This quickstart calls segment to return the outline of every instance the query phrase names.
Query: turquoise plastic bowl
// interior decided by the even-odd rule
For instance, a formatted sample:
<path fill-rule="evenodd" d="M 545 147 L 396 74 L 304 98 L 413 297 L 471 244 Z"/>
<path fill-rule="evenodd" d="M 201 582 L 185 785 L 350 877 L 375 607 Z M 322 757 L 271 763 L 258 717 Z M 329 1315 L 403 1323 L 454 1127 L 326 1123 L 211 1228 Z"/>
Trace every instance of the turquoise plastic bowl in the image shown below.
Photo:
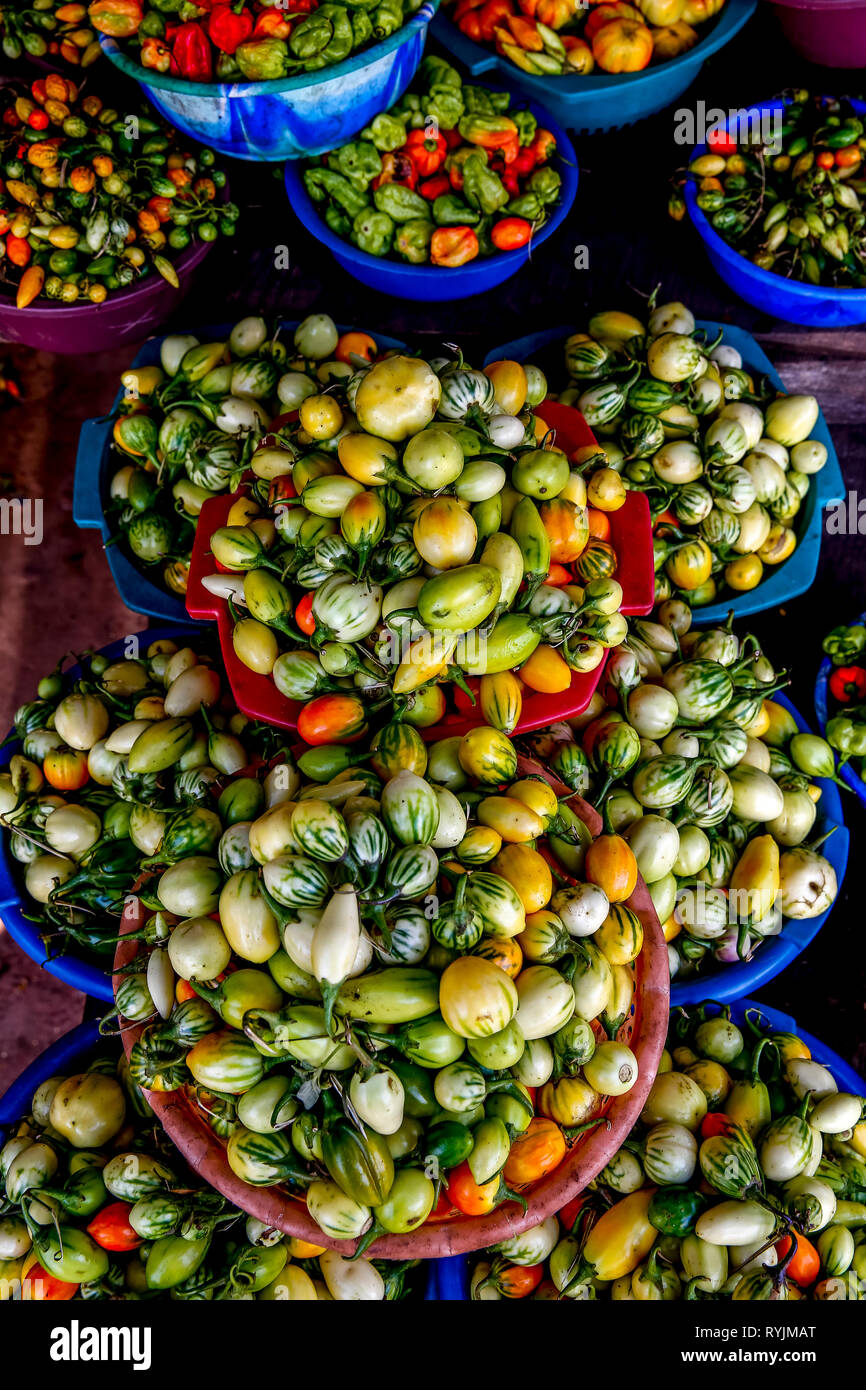
<path fill-rule="evenodd" d="M 821 735 L 825 734 L 827 722 L 832 716 L 830 711 L 828 682 L 834 666 L 829 658 L 825 657 L 820 666 L 815 686 L 814 699 L 817 721 Z M 848 763 L 841 768 L 840 775 L 862 803 L 866 806 L 866 784 Z M 866 625 L 866 614 L 860 614 L 851 624 Z M 844 714 L 844 707 L 839 706 L 838 713 Z"/>
<path fill-rule="evenodd" d="M 838 289 L 792 280 L 757 267 L 718 234 L 697 204 L 696 184 L 689 180 L 685 184 L 684 194 L 690 217 L 702 240 L 712 265 L 724 282 L 744 300 L 772 317 L 807 326 L 833 328 L 866 323 L 866 289 Z M 773 101 L 746 108 L 750 116 L 783 110 L 787 102 Z M 852 100 L 853 107 L 862 114 L 866 111 L 866 102 Z M 694 147 L 692 159 L 707 152 L 706 144 Z"/>
<path fill-rule="evenodd" d="M 304 185 L 302 165 L 287 163 L 285 171 L 286 192 L 295 214 L 316 240 L 328 246 L 338 263 L 355 278 L 372 289 L 403 299 L 430 302 L 443 302 L 466 298 L 496 287 L 518 272 L 565 220 L 575 201 L 578 185 L 578 165 L 575 150 L 565 131 L 552 117 L 549 109 L 529 99 L 525 104 L 542 126 L 550 131 L 556 140 L 557 153 L 553 163 L 563 177 L 560 198 L 549 219 L 527 246 L 476 260 L 455 268 L 410 264 L 365 253 L 332 231 L 319 214 Z M 500 84 L 492 90 L 505 90 Z"/>
<path fill-rule="evenodd" d="M 827 447 L 828 457 L 825 466 L 814 478 L 806 499 L 795 521 L 798 546 L 786 562 L 765 571 L 765 577 L 756 589 L 740 594 L 729 594 L 719 602 L 695 610 L 697 622 L 704 623 L 724 622 L 732 609 L 737 619 L 784 603 L 809 589 L 815 581 L 820 553 L 824 508 L 845 500 L 846 491 L 834 445 L 822 412 L 812 434 Z M 697 326 L 713 338 L 723 329 L 725 343 L 739 350 L 745 366 L 751 373 L 767 377 L 776 389 L 784 391 L 782 379 L 752 335 L 740 328 L 699 319 Z M 486 357 L 484 365 L 502 358 L 531 361 L 563 342 L 576 329 L 567 326 L 546 330 L 519 338 L 493 349 Z"/>
<path fill-rule="evenodd" d="M 770 1027 L 775 1031 L 793 1033 L 803 1040 L 814 1059 L 831 1070 L 841 1090 L 866 1097 L 866 1082 L 857 1072 L 822 1041 L 800 1027 L 793 1017 L 748 998 L 730 1001 L 733 1021 L 742 1026 L 748 1011 L 753 1018 L 757 1013 L 761 1025 Z M 469 1301 L 469 1290 L 470 1264 L 467 1256 L 452 1256 L 433 1262 L 427 1298 L 433 1301 Z"/>
<path fill-rule="evenodd" d="M 668 62 L 635 73 L 541 76 L 525 73 L 504 57 L 466 37 L 445 14 L 439 14 L 431 27 L 432 35 L 476 77 L 497 69 L 511 87 L 544 103 L 565 128 L 588 134 L 620 128 L 634 124 L 672 104 L 695 80 L 705 60 L 729 42 L 752 16 L 758 0 L 728 0 L 720 15 L 701 29 L 704 36 L 693 49 Z"/>
<path fill-rule="evenodd" d="M 277 162 L 325 152 L 347 141 L 381 111 L 395 103 L 410 82 L 420 62 L 428 28 L 440 0 L 427 0 L 398 31 L 379 43 L 329 68 L 288 78 L 254 82 L 199 83 L 152 72 L 126 56 L 113 38 L 100 38 L 104 52 L 123 73 L 137 82 L 154 107 L 176 128 L 225 155 L 247 160 Z"/>

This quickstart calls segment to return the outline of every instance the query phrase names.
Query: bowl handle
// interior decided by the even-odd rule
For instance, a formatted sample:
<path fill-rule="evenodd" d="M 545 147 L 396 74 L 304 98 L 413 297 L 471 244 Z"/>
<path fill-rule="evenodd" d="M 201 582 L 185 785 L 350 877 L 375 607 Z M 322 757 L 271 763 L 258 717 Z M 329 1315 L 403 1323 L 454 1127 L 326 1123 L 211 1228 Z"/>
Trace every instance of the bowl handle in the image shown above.
<path fill-rule="evenodd" d="M 73 519 L 79 528 L 103 528 L 104 516 L 101 499 L 100 476 L 104 450 L 110 436 L 111 417 L 100 417 L 87 420 L 82 424 L 77 451 L 73 495 Z"/>

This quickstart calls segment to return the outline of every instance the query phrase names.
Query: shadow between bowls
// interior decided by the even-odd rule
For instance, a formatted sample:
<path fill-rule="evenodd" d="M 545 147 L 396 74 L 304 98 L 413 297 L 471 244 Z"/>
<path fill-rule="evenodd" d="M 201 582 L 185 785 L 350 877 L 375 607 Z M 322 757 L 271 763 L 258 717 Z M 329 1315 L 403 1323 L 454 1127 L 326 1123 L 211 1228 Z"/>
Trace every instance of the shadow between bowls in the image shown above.
<path fill-rule="evenodd" d="M 316 240 L 327 246 L 343 269 L 368 287 L 404 300 L 428 302 L 447 302 L 470 297 L 500 285 L 517 273 L 564 221 L 573 206 L 577 194 L 579 175 L 576 152 L 566 132 L 554 119 L 546 107 L 524 98 L 526 107 L 555 138 L 557 147 L 554 163 L 563 177 L 560 198 L 549 219 L 527 246 L 477 259 L 459 267 L 438 267 L 430 265 L 414 265 L 385 257 L 378 257 L 362 251 L 332 231 L 320 215 L 303 182 L 303 165 L 291 163 L 286 164 L 284 180 L 288 199 L 296 216 Z M 496 84 L 492 90 L 503 91 L 510 89 Z"/>
<path fill-rule="evenodd" d="M 719 235 L 698 205 L 696 185 L 688 179 L 684 189 L 686 205 L 692 222 L 702 240 L 711 263 L 722 280 L 744 300 L 772 317 L 807 326 L 831 328 L 866 324 L 866 289 L 844 288 L 839 289 L 793 280 L 760 268 Z M 783 111 L 788 102 L 770 101 L 744 108 L 745 116 L 757 122 L 762 116 Z M 692 149 L 691 160 L 707 153 L 706 143 Z M 862 116 L 866 111 L 866 102 L 852 99 L 852 105 Z M 722 123 L 718 129 L 736 129 L 736 121 Z M 866 29 L 866 5 L 862 22 Z M 744 113 L 740 112 L 737 119 L 742 122 Z"/>
<path fill-rule="evenodd" d="M 380 1237 L 368 1249 L 369 1258 L 405 1259 L 457 1255 L 517 1235 L 558 1210 L 597 1175 L 629 1134 L 643 1106 L 657 1072 L 668 1028 L 669 984 L 666 947 L 646 884 L 640 878 L 629 903 L 644 925 L 644 947 L 637 961 L 635 1004 L 618 1036 L 628 1041 L 639 1062 L 639 1078 L 630 1092 L 612 1100 L 603 1112 L 610 1124 L 583 1135 L 556 1170 L 531 1187 L 525 1212 L 509 1201 L 486 1217 L 459 1217 L 426 1224 L 412 1234 Z M 198 1174 L 241 1209 L 287 1234 L 352 1255 L 357 1242 L 336 1241 L 324 1235 L 303 1204 L 279 1188 L 250 1187 L 230 1170 L 222 1144 L 182 1091 L 164 1094 L 146 1093 L 155 1114 L 178 1149 Z M 519 759 L 519 775 L 541 774 L 597 835 L 603 827 L 597 812 L 531 759 Z M 115 960 L 115 981 L 136 955 L 137 942 L 120 939 Z M 120 932 L 133 932 L 145 917 L 140 905 L 133 899 L 124 914 Z M 127 1056 L 143 1030 L 140 1024 L 127 1028 L 122 1035 Z"/>

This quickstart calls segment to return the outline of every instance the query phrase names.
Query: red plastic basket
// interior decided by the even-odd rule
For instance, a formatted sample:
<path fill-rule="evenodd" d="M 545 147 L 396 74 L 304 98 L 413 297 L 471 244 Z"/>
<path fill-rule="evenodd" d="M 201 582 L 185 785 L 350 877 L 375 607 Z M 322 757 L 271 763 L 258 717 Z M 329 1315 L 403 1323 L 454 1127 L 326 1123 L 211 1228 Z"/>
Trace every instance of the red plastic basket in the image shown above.
<path fill-rule="evenodd" d="M 186 605 L 191 618 L 217 622 L 223 660 L 236 704 L 245 715 L 294 731 L 301 705 L 282 696 L 271 678 L 251 671 L 235 655 L 232 640 L 232 621 L 227 602 L 205 589 L 203 579 L 219 569 L 210 549 L 210 536 L 226 523 L 232 506 L 244 489 L 232 495 L 221 495 L 205 502 L 199 517 L 188 577 Z M 655 595 L 651 521 L 648 500 L 642 493 L 629 492 L 624 507 L 610 514 L 611 540 L 620 561 L 615 575 L 623 590 L 622 613 L 629 616 L 649 614 Z M 557 694 L 525 693 L 521 718 L 516 733 L 527 732 L 576 716 L 586 709 L 603 673 L 606 657 L 592 673 L 573 673 L 569 690 Z M 549 400 L 537 412 L 555 433 L 557 443 L 570 457 L 577 448 L 596 445 L 595 438 L 578 409 Z M 473 711 L 453 711 L 436 727 L 420 731 L 427 741 L 462 734 L 479 722 Z"/>
<path fill-rule="evenodd" d="M 557 1168 L 526 1191 L 527 1211 L 509 1201 L 486 1216 L 471 1217 L 458 1214 L 439 1221 L 430 1220 L 413 1234 L 384 1236 L 371 1243 L 370 1258 L 411 1259 L 461 1254 L 517 1235 L 560 1209 L 592 1181 L 623 1144 L 640 1114 L 658 1070 L 667 1034 L 670 992 L 666 943 L 647 886 L 641 877 L 628 903 L 640 919 L 644 930 L 644 946 L 635 963 L 635 992 L 632 1010 L 616 1036 L 631 1047 L 639 1063 L 639 1077 L 634 1087 L 624 1095 L 606 1100 L 601 1111 L 608 1123 L 581 1135 Z M 244 1183 L 229 1167 L 224 1146 L 183 1089 L 165 1094 L 146 1093 L 154 1113 L 191 1168 L 243 1211 L 290 1235 L 350 1255 L 356 1242 L 331 1240 L 316 1226 L 304 1202 L 278 1187 L 258 1188 Z M 560 798 L 564 797 L 596 837 L 602 831 L 601 818 L 593 808 L 533 760 L 521 756 L 517 764 L 520 775 L 538 774 L 546 779 Z M 120 938 L 115 959 L 115 987 L 137 952 L 137 942 Z M 141 925 L 145 914 L 136 899 L 129 900 L 121 924 L 121 933 L 131 932 Z M 141 1024 L 125 1028 L 122 1037 L 127 1056 L 144 1029 Z"/>

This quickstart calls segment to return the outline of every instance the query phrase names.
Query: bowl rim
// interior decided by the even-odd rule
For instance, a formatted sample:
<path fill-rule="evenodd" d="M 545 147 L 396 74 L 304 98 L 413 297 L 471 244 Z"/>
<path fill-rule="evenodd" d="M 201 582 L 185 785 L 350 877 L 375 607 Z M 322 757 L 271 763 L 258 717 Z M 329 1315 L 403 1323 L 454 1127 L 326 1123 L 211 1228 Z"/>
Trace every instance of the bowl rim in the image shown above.
<path fill-rule="evenodd" d="M 555 96 L 559 87 L 570 98 L 584 94 L 592 96 L 628 91 L 638 83 L 650 79 L 657 81 L 676 71 L 685 71 L 696 63 L 701 64 L 728 41 L 751 16 L 757 7 L 758 0 L 726 0 L 707 33 L 691 48 L 671 60 L 630 73 L 592 72 L 588 74 L 564 73 L 556 75 L 522 74 L 553 85 L 551 90 Z M 500 72 L 507 74 L 512 65 L 485 44 L 463 35 L 449 14 L 443 11 L 436 23 L 441 30 L 448 24 L 467 43 L 488 55 Z M 445 44 L 448 37 L 447 31 L 439 40 Z"/>
<path fill-rule="evenodd" d="M 341 79 L 369 65 L 373 59 L 383 57 L 400 47 L 418 31 L 425 31 L 439 6 L 441 0 L 424 0 L 423 4 L 391 35 L 341 62 L 314 72 L 289 77 L 251 81 L 211 83 L 198 83 L 149 70 L 127 57 L 114 38 L 104 35 L 98 37 L 104 53 L 123 72 L 145 87 L 203 99 L 222 100 L 241 99 L 304 90 L 335 79 Z"/>
<path fill-rule="evenodd" d="M 330 250 L 339 261 L 392 278 L 407 289 L 414 284 L 444 284 L 443 274 L 451 274 L 454 284 L 486 278 L 492 267 L 500 267 L 504 273 L 485 288 L 493 288 L 514 273 L 531 258 L 533 250 L 550 237 L 566 219 L 576 200 L 579 181 L 579 165 L 576 151 L 567 132 L 541 103 L 527 97 L 523 109 L 527 109 L 554 135 L 557 147 L 556 156 L 562 166 L 563 183 L 560 197 L 550 217 L 526 246 L 477 259 L 459 267 L 416 265 L 364 252 L 333 232 L 320 215 L 304 185 L 302 174 L 309 161 L 286 161 L 284 183 L 290 207 L 304 229 Z M 492 91 L 506 91 L 518 101 L 522 96 L 500 83 L 487 84 Z"/>
<path fill-rule="evenodd" d="M 691 221 L 707 248 L 752 281 L 763 285 L 782 296 L 786 294 L 801 301 L 835 300 L 845 307 L 856 309 L 862 306 L 866 313 L 866 288 L 840 287 L 813 285 L 786 277 L 757 266 L 722 237 L 712 226 L 698 205 L 694 182 L 687 180 L 684 186 L 684 197 Z M 737 113 L 737 117 L 786 107 L 790 102 L 778 97 L 742 107 Z M 693 146 L 689 162 L 707 152 L 707 143 Z M 861 114 L 866 113 L 866 99 L 848 98 Z M 730 121 L 725 121 L 716 126 L 713 130 L 726 130 Z M 866 0 L 856 0 L 861 3 L 866 7 Z"/>

